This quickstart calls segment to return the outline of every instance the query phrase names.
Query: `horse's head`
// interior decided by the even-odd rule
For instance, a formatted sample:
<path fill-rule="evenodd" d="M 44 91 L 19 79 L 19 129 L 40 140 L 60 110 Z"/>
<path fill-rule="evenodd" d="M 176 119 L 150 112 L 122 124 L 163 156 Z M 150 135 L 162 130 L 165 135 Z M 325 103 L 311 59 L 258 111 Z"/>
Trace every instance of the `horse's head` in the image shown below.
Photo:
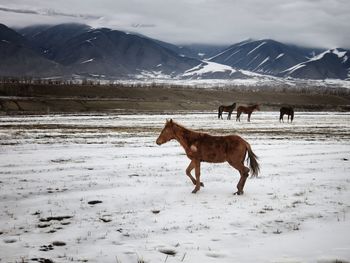
<path fill-rule="evenodd" d="M 156 141 L 157 145 L 160 145 L 165 143 L 175 138 L 174 136 L 175 136 L 173 129 L 173 127 L 174 123 L 172 119 L 168 120 L 166 120 L 166 123 L 164 127 Z"/>
<path fill-rule="evenodd" d="M 258 111 L 260 111 L 260 108 L 258 104 L 256 104 L 255 106 L 254 104 L 254 109 Z"/>

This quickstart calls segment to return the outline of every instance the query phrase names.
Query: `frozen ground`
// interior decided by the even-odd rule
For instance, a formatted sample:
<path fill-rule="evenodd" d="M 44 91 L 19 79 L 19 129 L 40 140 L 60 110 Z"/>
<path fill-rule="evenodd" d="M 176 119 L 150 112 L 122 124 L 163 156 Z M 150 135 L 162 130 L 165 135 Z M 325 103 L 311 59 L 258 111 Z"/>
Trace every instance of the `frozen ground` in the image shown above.
<path fill-rule="evenodd" d="M 241 123 L 217 119 L 216 112 L 199 114 L 167 115 L 58 115 L 44 116 L 0 117 L 0 262 L 202 262 L 350 262 L 350 113 L 297 113 L 293 124 L 278 122 L 278 113 L 261 112 L 252 114 L 252 123 L 246 123 L 246 115 Z M 206 185 L 195 195 L 191 193 L 193 187 L 184 172 L 189 162 L 182 149 L 176 141 L 158 147 L 154 142 L 167 118 L 171 117 L 190 128 L 203 130 L 218 134 L 237 133 L 249 141 L 256 154 L 260 157 L 261 173 L 259 177 L 247 179 L 244 196 L 233 196 L 239 178 L 238 173 L 226 164 L 202 164 L 202 180 Z"/>

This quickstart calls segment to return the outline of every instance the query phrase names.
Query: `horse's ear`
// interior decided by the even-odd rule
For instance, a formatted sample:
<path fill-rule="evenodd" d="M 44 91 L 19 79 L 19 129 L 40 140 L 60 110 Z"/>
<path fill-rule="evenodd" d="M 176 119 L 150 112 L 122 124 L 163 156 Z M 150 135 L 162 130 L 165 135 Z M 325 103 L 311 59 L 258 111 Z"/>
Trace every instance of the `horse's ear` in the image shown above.
<path fill-rule="evenodd" d="M 173 120 L 171 118 L 169 122 L 172 123 L 173 123 Z"/>

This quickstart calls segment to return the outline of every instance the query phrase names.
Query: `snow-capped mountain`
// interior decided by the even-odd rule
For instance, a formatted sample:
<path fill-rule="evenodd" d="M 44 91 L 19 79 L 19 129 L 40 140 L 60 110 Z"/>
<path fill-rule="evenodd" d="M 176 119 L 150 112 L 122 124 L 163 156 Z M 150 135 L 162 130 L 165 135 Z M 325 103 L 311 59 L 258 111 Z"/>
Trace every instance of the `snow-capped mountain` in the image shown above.
<path fill-rule="evenodd" d="M 54 77 L 69 78 L 73 76 L 94 78 L 117 79 L 176 79 L 183 80 L 216 79 L 225 80 L 254 78 L 275 81 L 277 76 L 282 79 L 286 77 L 309 79 L 350 79 L 349 74 L 350 63 L 349 56 L 349 51 L 340 48 L 326 51 L 317 49 L 305 48 L 284 44 L 270 39 L 260 40 L 248 40 L 232 45 L 221 50 L 222 46 L 216 45 L 191 45 L 179 46 L 137 34 L 104 28 L 95 28 L 82 24 L 70 24 L 30 26 L 16 31 L 0 24 L 0 76 L 13 76 Z"/>
<path fill-rule="evenodd" d="M 281 75 L 288 76 L 296 78 L 311 79 L 323 79 L 327 78 L 334 79 L 350 79 L 350 51 L 338 48 L 339 49 L 331 49 L 324 52 L 318 55 L 313 57 L 305 62 L 300 63 L 282 72 Z"/>
<path fill-rule="evenodd" d="M 138 35 L 110 29 L 106 28 L 92 28 L 88 26 L 79 24 L 64 24 L 50 27 L 42 26 L 26 28 L 19 30 L 33 49 L 43 57 L 48 59 L 64 68 L 64 74 L 67 76 L 74 74 L 84 76 L 104 76 L 108 78 L 132 78 L 137 75 L 147 72 L 154 72 L 171 77 L 175 76 L 201 63 L 199 60 L 187 57 L 179 54 L 169 49 L 149 38 Z"/>
<path fill-rule="evenodd" d="M 269 39 L 263 40 L 247 40 L 233 45 L 211 58 L 210 61 L 219 63 L 231 66 L 235 68 L 243 69 L 264 74 L 277 75 L 282 71 L 287 69 L 306 60 L 313 55 L 314 50 L 305 48 L 295 47 L 297 46 L 288 45 Z"/>

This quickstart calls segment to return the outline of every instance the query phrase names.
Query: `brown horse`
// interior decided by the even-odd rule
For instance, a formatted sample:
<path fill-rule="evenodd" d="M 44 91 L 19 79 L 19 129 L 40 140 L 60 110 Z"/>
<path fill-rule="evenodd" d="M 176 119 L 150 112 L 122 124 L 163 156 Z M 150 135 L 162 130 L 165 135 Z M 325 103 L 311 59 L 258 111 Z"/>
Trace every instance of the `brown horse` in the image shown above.
<path fill-rule="evenodd" d="M 223 105 L 219 106 L 218 111 L 218 118 L 221 119 L 219 118 L 223 119 L 222 117 L 222 113 L 224 112 L 228 112 L 228 116 L 227 118 L 228 120 L 231 119 L 231 115 L 236 106 L 236 103 L 232 103 L 234 104 L 227 106 Z"/>
<path fill-rule="evenodd" d="M 241 113 L 249 114 L 248 115 L 248 122 L 250 122 L 250 117 L 253 111 L 259 111 L 260 109 L 258 104 L 256 104 L 252 106 L 239 106 L 237 109 L 237 114 L 236 121 L 240 121 L 240 117 Z"/>
<path fill-rule="evenodd" d="M 163 144 L 173 139 L 177 140 L 184 149 L 187 156 L 191 161 L 186 170 L 186 174 L 191 180 L 195 187 L 192 193 L 199 191 L 201 186 L 205 186 L 200 181 L 200 162 L 219 163 L 227 161 L 229 164 L 240 172 L 240 179 L 237 185 L 238 190 L 235 194 L 243 194 L 243 189 L 250 170 L 251 170 L 253 176 L 257 176 L 259 172 L 259 165 L 257 161 L 257 156 L 252 152 L 250 144 L 237 135 L 219 136 L 213 136 L 208 134 L 190 130 L 178 124 L 172 120 L 167 121 L 156 142 L 159 145 Z M 244 165 L 244 161 L 247 153 L 248 153 L 249 165 L 250 169 Z M 191 174 L 192 169 L 195 169 L 195 179 Z"/>
<path fill-rule="evenodd" d="M 294 118 L 294 109 L 291 107 L 281 107 L 280 110 L 280 116 L 279 121 L 282 122 L 280 121 L 285 122 L 283 121 L 283 117 L 286 113 L 288 115 L 288 119 L 287 122 L 288 122 L 290 117 L 291 121 L 292 122 Z"/>

